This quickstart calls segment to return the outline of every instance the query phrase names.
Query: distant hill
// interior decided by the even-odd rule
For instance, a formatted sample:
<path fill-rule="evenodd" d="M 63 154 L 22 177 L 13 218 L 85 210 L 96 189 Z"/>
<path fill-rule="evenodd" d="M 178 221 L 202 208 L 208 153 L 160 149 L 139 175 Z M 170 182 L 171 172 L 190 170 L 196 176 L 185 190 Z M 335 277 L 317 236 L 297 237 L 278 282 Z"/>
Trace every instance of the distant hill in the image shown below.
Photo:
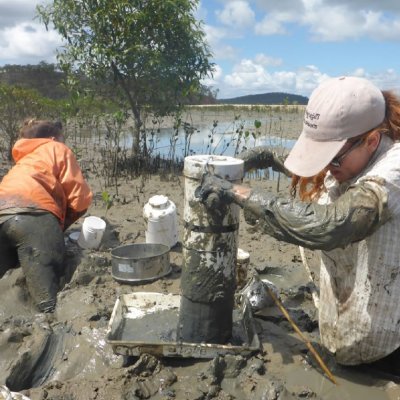
<path fill-rule="evenodd" d="M 0 83 L 14 86 L 18 86 L 27 89 L 35 89 L 43 96 L 48 97 L 53 99 L 57 99 L 66 97 L 67 93 L 62 84 L 65 76 L 62 72 L 58 70 L 54 64 L 49 64 L 42 62 L 37 65 L 7 65 L 0 67 Z"/>
<path fill-rule="evenodd" d="M 293 104 L 306 105 L 308 101 L 308 98 L 304 96 L 286 93 L 278 92 L 268 93 L 261 94 L 249 95 L 226 99 L 218 99 L 217 102 L 223 104 L 265 104 L 269 105 L 286 104 Z"/>

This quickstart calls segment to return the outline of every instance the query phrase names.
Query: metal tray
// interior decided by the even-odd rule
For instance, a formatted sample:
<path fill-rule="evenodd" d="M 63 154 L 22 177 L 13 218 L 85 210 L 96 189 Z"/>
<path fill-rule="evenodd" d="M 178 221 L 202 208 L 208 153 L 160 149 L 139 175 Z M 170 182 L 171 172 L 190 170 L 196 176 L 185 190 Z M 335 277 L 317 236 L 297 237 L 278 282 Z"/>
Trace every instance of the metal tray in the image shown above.
<path fill-rule="evenodd" d="M 260 350 L 260 343 L 254 326 L 254 322 L 249 304 L 246 299 L 233 313 L 233 325 L 232 344 L 216 344 L 177 342 L 176 331 L 179 317 L 180 295 L 145 292 L 136 292 L 122 295 L 116 301 L 107 330 L 106 341 L 112 346 L 114 353 L 129 356 L 138 356 L 144 353 L 167 357 L 200 358 L 213 358 L 218 355 L 231 354 L 249 355 Z"/>

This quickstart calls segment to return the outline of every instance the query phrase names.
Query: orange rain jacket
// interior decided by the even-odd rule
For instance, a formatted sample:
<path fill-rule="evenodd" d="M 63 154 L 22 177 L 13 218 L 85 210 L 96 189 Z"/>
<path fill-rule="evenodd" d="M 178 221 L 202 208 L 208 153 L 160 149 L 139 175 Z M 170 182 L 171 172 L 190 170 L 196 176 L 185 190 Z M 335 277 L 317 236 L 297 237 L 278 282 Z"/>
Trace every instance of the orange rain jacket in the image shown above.
<path fill-rule="evenodd" d="M 31 208 L 49 211 L 59 219 L 61 227 L 63 228 L 68 207 L 74 212 L 83 212 L 91 205 L 92 193 L 83 176 L 74 154 L 66 145 L 50 138 L 40 139 L 21 139 L 17 141 L 12 150 L 12 154 L 16 164 L 4 177 L 0 184 L 0 212 L 5 213 L 7 208 Z"/>

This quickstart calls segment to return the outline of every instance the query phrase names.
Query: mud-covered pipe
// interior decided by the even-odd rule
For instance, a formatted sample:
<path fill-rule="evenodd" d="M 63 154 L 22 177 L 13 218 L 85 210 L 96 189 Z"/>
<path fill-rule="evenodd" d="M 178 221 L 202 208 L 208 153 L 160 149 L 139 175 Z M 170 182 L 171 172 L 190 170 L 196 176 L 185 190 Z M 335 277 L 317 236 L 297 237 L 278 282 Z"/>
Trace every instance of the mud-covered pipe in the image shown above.
<path fill-rule="evenodd" d="M 178 330 L 178 340 L 195 343 L 226 343 L 232 336 L 232 315 L 234 303 L 234 294 L 236 286 L 236 258 L 238 245 L 239 207 L 234 204 L 224 204 L 216 203 L 216 207 L 207 207 L 195 197 L 195 192 L 198 187 L 205 172 L 216 174 L 235 183 L 240 183 L 243 176 L 243 161 L 230 157 L 202 155 L 186 157 L 184 165 L 185 187 L 184 211 L 183 262 L 181 281 L 181 300 Z"/>

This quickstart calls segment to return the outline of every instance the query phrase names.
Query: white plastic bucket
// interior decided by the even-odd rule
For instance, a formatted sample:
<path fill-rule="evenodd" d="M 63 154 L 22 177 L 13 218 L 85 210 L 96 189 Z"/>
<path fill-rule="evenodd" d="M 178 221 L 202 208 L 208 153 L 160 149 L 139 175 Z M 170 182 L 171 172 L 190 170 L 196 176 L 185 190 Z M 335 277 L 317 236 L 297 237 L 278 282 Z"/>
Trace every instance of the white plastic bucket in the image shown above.
<path fill-rule="evenodd" d="M 156 195 L 151 197 L 145 205 L 143 211 L 143 216 L 148 225 L 145 233 L 146 243 L 157 244 L 163 244 L 172 247 L 178 242 L 178 236 L 176 208 L 175 204 L 166 196 L 162 195 Z"/>
<path fill-rule="evenodd" d="M 81 248 L 88 249 L 94 249 L 98 248 L 101 242 L 106 226 L 106 222 L 102 219 L 98 217 L 94 216 L 89 216 L 84 219 L 81 230 L 78 240 L 78 244 Z"/>

